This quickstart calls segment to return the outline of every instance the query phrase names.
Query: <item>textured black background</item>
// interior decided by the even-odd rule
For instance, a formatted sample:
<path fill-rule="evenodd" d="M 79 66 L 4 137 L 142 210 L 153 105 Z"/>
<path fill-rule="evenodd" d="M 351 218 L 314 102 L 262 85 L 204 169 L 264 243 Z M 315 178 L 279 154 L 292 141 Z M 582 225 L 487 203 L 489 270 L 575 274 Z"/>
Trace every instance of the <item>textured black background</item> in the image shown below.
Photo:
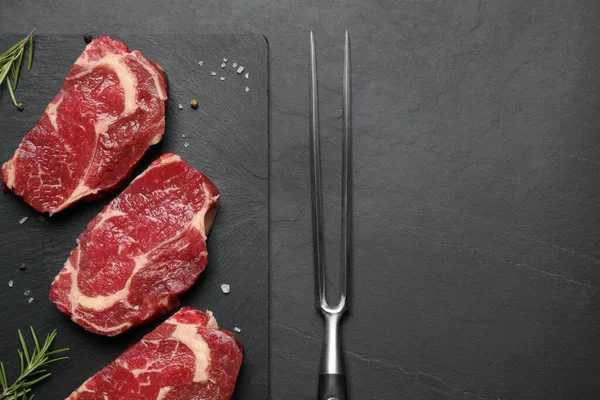
<path fill-rule="evenodd" d="M 235 398 L 266 398 L 268 394 L 268 72 L 267 42 L 261 35 L 206 35 L 194 38 L 183 35 L 121 35 L 115 36 L 160 64 L 168 74 L 170 99 L 167 110 L 165 135 L 161 143 L 150 149 L 133 175 L 137 175 L 161 154 L 173 152 L 206 174 L 220 190 L 219 210 L 208 240 L 209 264 L 194 286 L 181 297 L 181 304 L 213 311 L 221 328 L 233 331 L 235 325 L 243 330 L 238 335 L 245 346 L 245 358 Z M 106 338 L 86 332 L 58 311 L 47 298 L 51 281 L 63 265 L 77 238 L 91 219 L 109 202 L 110 198 L 78 205 L 43 221 L 38 220 L 39 213 L 11 194 L 3 194 L 0 199 L 0 314 L 2 330 L 0 341 L 0 360 L 8 364 L 9 375 L 16 379 L 18 337 L 15 330 L 32 325 L 40 335 L 58 329 L 57 345 L 72 347 L 69 360 L 53 368 L 54 377 L 35 389 L 36 399 L 49 400 L 64 398 L 84 381 L 111 361 L 130 344 L 137 341 L 164 319 L 135 328 L 115 338 Z M 31 74 L 24 71 L 16 95 L 27 107 L 20 113 L 13 107 L 5 90 L 0 94 L 1 158 L 4 162 L 11 156 L 26 132 L 34 125 L 46 106 L 59 90 L 66 74 L 85 46 L 81 35 L 45 35 L 41 33 L 36 42 L 36 54 Z M 235 59 L 251 73 L 248 81 L 231 67 Z M 12 36 L 0 36 L 0 48 L 7 48 L 19 38 Z M 225 296 L 219 287 L 223 282 L 231 285 L 231 293 Z M 190 98 L 197 98 L 200 104 L 197 110 L 190 109 Z M 227 69 L 219 68 L 224 56 L 231 60 Z M 19 271 L 21 261 L 28 265 L 27 271 Z M 24 216 L 30 217 L 22 226 L 18 221 Z M 203 67 L 198 66 L 199 59 L 205 63 Z M 210 71 L 219 71 L 213 78 Z M 13 279 L 13 288 L 7 285 Z M 24 290 L 32 292 L 25 297 Z"/>
<path fill-rule="evenodd" d="M 350 29 L 353 41 L 355 164 L 355 248 L 352 310 L 343 327 L 352 399 L 590 399 L 599 397 L 600 343 L 600 255 L 599 160 L 600 4 L 597 0 L 504 0 L 398 1 L 394 0 L 306 1 L 284 0 L 85 1 L 72 3 L 4 0 L 0 12 L 0 32 L 26 32 L 35 25 L 43 32 L 249 32 L 265 34 L 271 42 L 271 397 L 277 399 L 314 399 L 322 325 L 314 310 L 309 195 L 307 105 L 308 30 L 316 30 L 320 56 L 324 170 L 329 244 L 338 245 L 339 134 L 341 125 L 341 71 L 343 30 Z M 336 252 L 328 251 L 333 264 Z"/>

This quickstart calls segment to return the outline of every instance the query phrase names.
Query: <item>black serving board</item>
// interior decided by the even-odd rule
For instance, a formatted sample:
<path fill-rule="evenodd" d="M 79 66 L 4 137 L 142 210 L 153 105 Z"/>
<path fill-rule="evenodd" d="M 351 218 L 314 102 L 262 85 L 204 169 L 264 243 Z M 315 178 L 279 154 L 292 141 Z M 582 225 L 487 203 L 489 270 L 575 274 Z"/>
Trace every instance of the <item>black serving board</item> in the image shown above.
<path fill-rule="evenodd" d="M 244 345 L 245 356 L 234 399 L 268 399 L 268 50 L 266 38 L 256 35 L 117 35 L 132 49 L 137 49 L 163 67 L 169 77 L 169 96 L 166 133 L 162 142 L 149 150 L 134 173 L 133 178 L 161 154 L 174 152 L 207 175 L 217 186 L 221 194 L 218 214 L 208 240 L 209 264 L 197 282 L 181 299 L 182 304 L 213 311 L 221 327 L 230 330 L 239 327 L 242 331 L 237 335 Z M 51 281 L 61 268 L 77 238 L 91 219 L 110 201 L 111 197 L 75 206 L 50 218 L 39 214 L 20 199 L 11 194 L 0 195 L 0 360 L 4 362 L 11 380 L 18 374 L 17 330 L 33 326 L 40 336 L 58 328 L 57 346 L 70 346 L 69 360 L 53 366 L 49 380 L 36 386 L 34 392 L 39 400 L 65 398 L 86 379 L 98 371 L 167 317 L 133 329 L 115 338 L 102 337 L 85 331 L 60 312 L 47 298 Z M 82 35 L 37 35 L 35 41 L 35 55 L 31 72 L 22 71 L 17 94 L 18 100 L 26 105 L 22 113 L 15 109 L 4 87 L 0 90 L 0 158 L 3 163 L 10 158 L 23 137 L 36 122 L 49 102 L 59 90 L 66 74 L 85 46 Z M 0 49 L 7 48 L 19 39 L 20 35 L 0 36 Z M 249 73 L 248 79 L 231 68 L 235 61 Z M 221 283 L 231 284 L 231 292 L 226 295 L 221 292 Z M 199 99 L 199 109 L 191 109 L 188 102 L 193 98 Z M 223 57 L 228 59 L 227 66 L 222 70 Z M 25 271 L 18 269 L 21 263 L 28 265 Z M 29 217 L 24 224 L 18 222 L 24 217 Z"/>

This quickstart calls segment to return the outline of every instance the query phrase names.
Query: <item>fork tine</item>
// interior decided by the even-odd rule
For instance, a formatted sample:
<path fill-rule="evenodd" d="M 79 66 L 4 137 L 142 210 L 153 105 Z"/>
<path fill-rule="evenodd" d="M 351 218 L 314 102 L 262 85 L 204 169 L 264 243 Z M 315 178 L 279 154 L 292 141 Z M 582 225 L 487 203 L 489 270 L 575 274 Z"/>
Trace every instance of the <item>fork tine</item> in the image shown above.
<path fill-rule="evenodd" d="M 319 127 L 318 81 L 317 76 L 317 63 L 316 58 L 315 39 L 312 30 L 310 36 L 310 105 L 309 109 L 310 129 L 311 161 L 311 178 L 312 198 L 314 262 L 317 270 L 317 306 L 322 309 L 328 308 L 325 293 L 325 278 L 323 228 L 321 186 L 320 140 Z"/>
<path fill-rule="evenodd" d="M 348 265 L 350 261 L 351 251 L 351 208 L 349 191 L 351 190 L 351 114 L 350 49 L 350 42 L 348 30 L 345 34 L 344 60 L 343 83 L 343 122 L 342 153 L 342 196 L 341 259 L 340 284 L 340 304 L 337 306 L 343 310 L 346 306 Z"/>

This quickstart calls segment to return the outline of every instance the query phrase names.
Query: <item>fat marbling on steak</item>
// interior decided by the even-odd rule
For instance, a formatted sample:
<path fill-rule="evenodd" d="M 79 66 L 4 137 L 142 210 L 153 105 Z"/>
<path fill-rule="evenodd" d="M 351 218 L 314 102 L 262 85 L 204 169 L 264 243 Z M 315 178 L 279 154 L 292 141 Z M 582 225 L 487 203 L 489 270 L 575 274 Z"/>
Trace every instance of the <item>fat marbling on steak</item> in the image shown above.
<path fill-rule="evenodd" d="M 167 94 L 165 73 L 157 64 L 143 56 L 139 51 L 131 51 L 124 44 L 106 35 L 90 42 L 68 73 L 61 89 L 47 107 L 38 122 L 26 135 L 11 159 L 2 166 L 2 178 L 4 187 L 22 198 L 38 211 L 54 214 L 85 198 L 93 198 L 120 185 L 150 146 L 159 142 L 164 134 Z"/>
<path fill-rule="evenodd" d="M 178 305 L 178 295 L 187 290 L 196 280 L 207 264 L 206 238 L 213 222 L 217 207 L 218 191 L 211 181 L 200 172 L 192 168 L 176 154 L 166 154 L 155 161 L 93 219 L 77 240 L 77 246 L 72 251 L 63 268 L 53 281 L 49 297 L 63 313 L 70 315 L 72 320 L 87 330 L 101 335 L 114 336 L 148 320 L 165 313 Z"/>
<path fill-rule="evenodd" d="M 128 349 L 115 360 L 80 386 L 67 400 L 120 400 L 125 399 L 154 400 L 226 400 L 231 398 L 243 357 L 242 347 L 231 332 L 219 330 L 216 321 L 210 312 L 205 313 L 189 307 L 184 307 L 137 343 Z"/>

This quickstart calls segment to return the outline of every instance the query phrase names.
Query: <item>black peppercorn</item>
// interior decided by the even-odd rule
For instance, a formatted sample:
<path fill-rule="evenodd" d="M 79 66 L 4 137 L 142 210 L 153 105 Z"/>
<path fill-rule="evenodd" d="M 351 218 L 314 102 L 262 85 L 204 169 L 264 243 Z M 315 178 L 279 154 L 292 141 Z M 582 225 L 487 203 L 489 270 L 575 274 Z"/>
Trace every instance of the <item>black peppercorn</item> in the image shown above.
<path fill-rule="evenodd" d="M 89 34 L 85 34 L 84 36 L 84 40 L 86 44 L 87 44 L 91 43 L 94 38 L 93 35 Z"/>

